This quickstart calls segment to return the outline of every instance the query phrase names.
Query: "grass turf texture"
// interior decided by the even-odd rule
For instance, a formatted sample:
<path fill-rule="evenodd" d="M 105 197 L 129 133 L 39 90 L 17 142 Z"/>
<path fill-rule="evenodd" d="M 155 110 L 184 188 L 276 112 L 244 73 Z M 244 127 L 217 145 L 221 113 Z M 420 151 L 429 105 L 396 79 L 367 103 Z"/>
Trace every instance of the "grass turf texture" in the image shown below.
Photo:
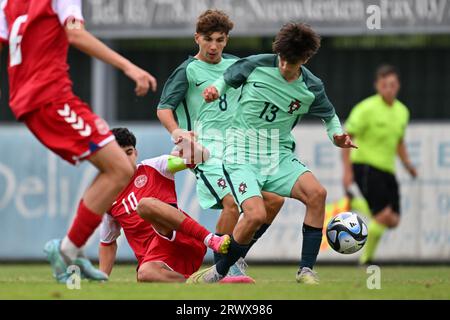
<path fill-rule="evenodd" d="M 109 281 L 105 283 L 82 281 L 80 290 L 68 290 L 65 285 L 57 284 L 52 278 L 49 266 L 45 265 L 0 265 L 0 299 L 159 299 L 167 300 L 200 299 L 233 299 L 237 300 L 246 299 L 342 299 L 450 299 L 450 266 L 420 267 L 395 267 L 391 266 L 381 267 L 381 290 L 367 290 L 366 281 L 369 276 L 365 268 L 346 266 L 319 266 L 316 268 L 322 283 L 318 286 L 307 286 L 296 283 L 295 276 L 297 268 L 293 266 L 251 266 L 247 272 L 258 282 L 253 285 L 200 285 L 135 283 L 135 265 L 119 265 L 115 267 Z"/>

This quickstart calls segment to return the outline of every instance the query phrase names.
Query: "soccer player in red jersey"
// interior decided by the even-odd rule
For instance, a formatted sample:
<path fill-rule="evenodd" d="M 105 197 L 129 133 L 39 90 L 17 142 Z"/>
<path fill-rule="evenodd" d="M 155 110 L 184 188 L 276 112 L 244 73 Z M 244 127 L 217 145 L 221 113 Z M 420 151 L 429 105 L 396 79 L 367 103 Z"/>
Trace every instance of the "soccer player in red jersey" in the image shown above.
<path fill-rule="evenodd" d="M 13 1 L 2 0 L 0 10 L 0 51 L 7 43 L 9 47 L 8 69 L 10 94 L 10 106 L 16 118 L 25 124 L 41 143 L 67 161 L 74 164 L 86 159 L 99 169 L 99 173 L 81 200 L 73 223 L 66 237 L 62 240 L 52 240 L 46 244 L 45 251 L 52 266 L 55 278 L 60 282 L 65 282 L 69 276 L 66 271 L 69 264 L 78 265 L 86 278 L 97 280 L 106 280 L 107 276 L 94 267 L 83 255 L 81 249 L 101 221 L 102 214 L 108 209 L 120 191 L 126 186 L 134 171 L 120 147 L 116 142 L 105 121 L 92 112 L 88 105 L 83 102 L 73 93 L 68 71 L 67 54 L 70 45 L 123 71 L 136 85 L 135 93 L 139 96 L 145 95 L 149 89 L 156 90 L 156 82 L 155 78 L 106 46 L 84 29 L 81 7 L 81 0 L 29 0 Z"/>
<path fill-rule="evenodd" d="M 135 172 L 131 180 L 104 216 L 101 226 L 101 239 L 99 251 L 100 270 L 109 275 L 114 265 L 117 247 L 116 241 L 122 227 L 126 237 L 138 261 L 137 280 L 141 282 L 184 282 L 189 276 L 200 268 L 205 254 L 208 247 L 219 253 L 226 253 L 230 242 L 230 235 L 217 236 L 207 230 L 178 208 L 175 188 L 174 173 L 187 168 L 184 159 L 167 155 L 145 160 L 136 165 L 137 154 L 135 137 L 127 128 L 116 128 L 112 130 L 118 143 L 126 155 Z"/>

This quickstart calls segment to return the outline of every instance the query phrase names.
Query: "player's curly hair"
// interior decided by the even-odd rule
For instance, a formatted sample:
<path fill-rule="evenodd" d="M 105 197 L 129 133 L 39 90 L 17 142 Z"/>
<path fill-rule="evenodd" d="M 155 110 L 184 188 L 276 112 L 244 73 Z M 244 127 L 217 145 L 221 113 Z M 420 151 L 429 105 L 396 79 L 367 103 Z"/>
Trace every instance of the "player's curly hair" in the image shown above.
<path fill-rule="evenodd" d="M 286 23 L 278 33 L 272 45 L 273 52 L 278 54 L 282 58 L 288 61 L 288 63 L 297 63 L 300 61 L 305 61 L 310 58 L 315 54 L 316 54 L 320 47 L 321 39 L 319 35 L 308 25 L 303 23 Z"/>
<path fill-rule="evenodd" d="M 136 147 L 136 138 L 134 134 L 126 128 L 115 128 L 111 130 L 115 137 L 117 142 L 120 146 L 121 147 L 126 147 L 131 146 Z"/>
<path fill-rule="evenodd" d="M 234 24 L 226 13 L 220 10 L 212 9 L 208 9 L 199 16 L 197 22 L 196 28 L 196 32 L 203 35 L 209 35 L 215 32 L 225 33 L 227 36 L 233 28 Z"/>

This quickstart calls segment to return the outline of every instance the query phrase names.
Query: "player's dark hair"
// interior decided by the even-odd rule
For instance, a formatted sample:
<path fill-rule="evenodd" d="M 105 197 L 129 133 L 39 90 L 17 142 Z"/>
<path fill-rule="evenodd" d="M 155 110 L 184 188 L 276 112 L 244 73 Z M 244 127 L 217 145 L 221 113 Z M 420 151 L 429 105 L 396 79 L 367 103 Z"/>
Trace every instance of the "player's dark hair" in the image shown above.
<path fill-rule="evenodd" d="M 286 23 L 281 29 L 276 36 L 272 46 L 273 52 L 278 54 L 282 58 L 293 64 L 297 63 L 300 61 L 305 61 L 313 56 L 320 49 L 321 38 L 309 25 L 302 23 Z"/>
<path fill-rule="evenodd" d="M 375 74 L 375 81 L 379 80 L 380 78 L 384 78 L 390 75 L 396 75 L 398 79 L 399 77 L 400 79 L 400 75 L 398 70 L 395 66 L 387 64 L 382 64 L 384 65 L 379 66 L 376 71 Z"/>
<path fill-rule="evenodd" d="M 120 146 L 120 147 L 124 147 L 131 146 L 136 147 L 136 138 L 134 134 L 126 128 L 115 128 L 111 130 L 115 137 L 117 142 Z"/>
<path fill-rule="evenodd" d="M 196 28 L 196 32 L 203 35 L 210 35 L 215 32 L 225 33 L 227 36 L 232 28 L 233 30 L 234 25 L 227 14 L 223 11 L 219 10 L 208 9 L 198 17 Z"/>

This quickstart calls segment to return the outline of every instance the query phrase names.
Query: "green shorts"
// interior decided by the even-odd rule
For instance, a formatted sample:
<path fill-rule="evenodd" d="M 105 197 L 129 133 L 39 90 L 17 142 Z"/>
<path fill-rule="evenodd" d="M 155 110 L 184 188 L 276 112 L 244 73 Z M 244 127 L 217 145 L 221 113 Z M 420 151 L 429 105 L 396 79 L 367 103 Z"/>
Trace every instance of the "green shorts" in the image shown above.
<path fill-rule="evenodd" d="M 196 188 L 200 206 L 204 209 L 222 209 L 222 199 L 231 192 L 229 185 L 225 178 L 222 164 L 204 164 L 199 165 L 193 170 L 196 176 L 197 182 Z"/>
<path fill-rule="evenodd" d="M 265 191 L 274 193 L 284 197 L 291 197 L 291 192 L 298 178 L 303 174 L 310 171 L 304 164 L 299 161 L 293 153 L 281 154 L 278 163 L 272 169 L 272 173 L 268 174 L 268 171 L 257 165 L 247 164 L 230 164 L 228 163 L 224 165 L 224 173 L 234 198 L 239 206 L 247 199 L 256 196 L 262 197 L 261 191 Z"/>

